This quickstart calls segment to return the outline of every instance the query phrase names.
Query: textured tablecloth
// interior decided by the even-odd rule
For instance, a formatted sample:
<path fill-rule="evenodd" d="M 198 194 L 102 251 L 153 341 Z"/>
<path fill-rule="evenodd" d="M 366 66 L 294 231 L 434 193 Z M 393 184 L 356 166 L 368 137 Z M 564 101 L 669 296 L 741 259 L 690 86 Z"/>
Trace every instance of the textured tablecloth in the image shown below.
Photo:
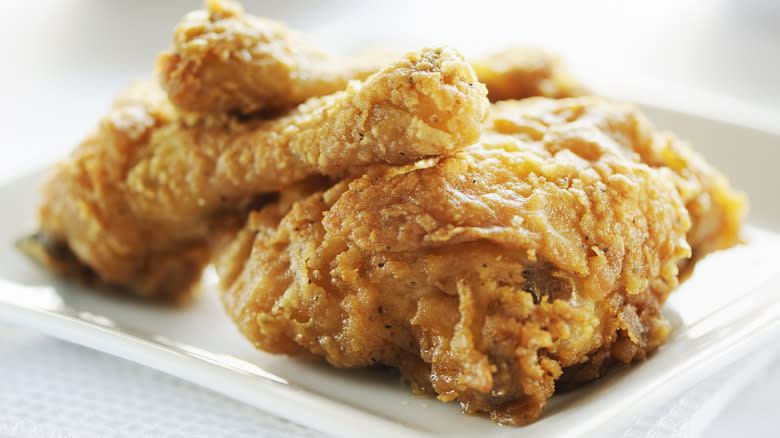
<path fill-rule="evenodd" d="M 305 438 L 326 436 L 182 380 L 120 358 L 0 323 L 0 437 L 29 438 L 156 437 L 235 437 L 294 437 Z M 624 430 L 611 432 L 612 437 L 684 438 L 728 436 L 720 426 L 703 434 L 729 403 L 744 404 L 737 393 L 758 380 L 762 385 L 741 398 L 749 400 L 764 397 L 772 401 L 780 391 L 780 355 L 775 351 L 767 351 L 738 362 L 706 380 L 654 412 L 638 413 L 636 421 Z M 776 407 L 767 403 L 751 414 L 771 416 Z M 755 424 L 734 424 L 732 419 L 730 426 L 750 431 Z"/>
<path fill-rule="evenodd" d="M 324 435 L 278 418 L 185 381 L 117 357 L 6 325 L 0 325 L 0 437 L 41 437 L 60 438 L 115 437 L 300 437 L 304 438 Z"/>

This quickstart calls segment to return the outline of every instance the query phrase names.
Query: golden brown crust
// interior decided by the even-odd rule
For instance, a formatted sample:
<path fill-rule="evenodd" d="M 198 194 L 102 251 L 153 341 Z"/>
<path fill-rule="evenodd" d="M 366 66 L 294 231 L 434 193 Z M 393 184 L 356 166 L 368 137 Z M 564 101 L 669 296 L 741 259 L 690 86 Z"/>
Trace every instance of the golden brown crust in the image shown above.
<path fill-rule="evenodd" d="M 488 96 L 491 102 L 514 99 L 522 99 L 536 96 L 554 98 L 561 98 L 583 96 L 591 93 L 572 76 L 560 58 L 542 50 L 529 48 L 513 47 L 484 57 L 471 62 L 479 78 L 486 86 L 489 92 Z"/>
<path fill-rule="evenodd" d="M 139 83 L 121 96 L 95 133 L 67 159 L 57 165 L 45 186 L 40 230 L 66 242 L 75 255 L 107 282 L 129 287 L 141 295 L 186 294 L 209 256 L 208 245 L 217 223 L 229 221 L 259 193 L 272 192 L 317 174 L 338 175 L 377 163 L 404 164 L 431 155 L 445 154 L 478 140 L 488 104 L 484 87 L 477 83 L 472 69 L 452 49 L 436 48 L 414 52 L 368 78 L 365 83 L 353 82 L 345 91 L 308 101 L 295 110 L 274 120 L 229 121 L 227 125 L 186 125 L 160 89 L 153 83 Z"/>
<path fill-rule="evenodd" d="M 187 293 L 196 285 L 200 275 L 200 269 L 206 261 L 208 252 L 202 238 L 209 233 L 209 223 L 200 226 L 163 229 L 153 225 L 147 226 L 132 214 L 128 205 L 123 180 L 133 165 L 133 160 L 155 131 L 175 123 L 176 113 L 159 87 L 149 82 L 137 82 L 120 94 L 111 110 L 100 123 L 98 127 L 69 157 L 58 163 L 49 175 L 42 188 L 43 201 L 39 212 L 41 232 L 52 245 L 68 248 L 64 258 L 71 261 L 64 265 L 52 265 L 51 269 L 66 268 L 68 276 L 73 273 L 72 253 L 108 283 L 132 288 L 139 295 L 151 294 L 173 298 Z M 153 246 L 159 239 L 176 242 L 177 250 L 171 253 L 162 249 L 158 252 Z"/>
<path fill-rule="evenodd" d="M 267 121 L 253 121 L 225 129 L 184 129 L 174 126 L 156 131 L 142 154 L 137 154 L 134 166 L 126 175 L 130 193 L 144 216 L 177 217 L 210 208 L 226 196 L 233 199 L 253 194 L 277 190 L 313 174 L 340 175 L 377 163 L 400 164 L 413 162 L 424 157 L 445 154 L 475 142 L 479 136 L 488 105 L 484 88 L 477 82 L 472 70 L 455 51 L 447 48 L 433 48 L 411 53 L 367 79 L 364 83 L 354 82 L 344 91 L 320 98 L 313 98 L 286 115 Z M 167 181 L 161 179 L 161 175 L 167 175 Z"/>
<path fill-rule="evenodd" d="M 244 260 L 230 262 L 223 302 L 241 330 L 256 346 L 275 353 L 317 355 L 337 366 L 363 366 L 382 363 L 399 368 L 405 376 L 445 401 L 458 399 L 466 411 L 487 413 L 501 423 L 525 424 L 537 418 L 565 369 L 571 369 L 575 381 L 597 377 L 603 366 L 642 358 L 663 341 L 669 328 L 659 311 L 668 294 L 677 286 L 677 263 L 691 254 L 684 235 L 691 224 L 670 169 L 648 167 L 634 156 L 635 109 L 595 99 L 539 100 L 526 106 L 495 106 L 482 141 L 453 155 L 429 163 L 347 181 L 292 204 L 288 212 L 273 205 L 252 215 L 237 244 Z M 513 120 L 523 120 L 535 129 L 513 125 Z M 597 352 L 598 366 L 586 367 Z"/>
<path fill-rule="evenodd" d="M 643 143 L 645 147 L 638 151 L 642 160 L 652 166 L 666 166 L 681 177 L 677 179 L 678 189 L 686 204 L 686 208 L 691 216 L 692 226 L 687 239 L 693 250 L 692 259 L 683 263 L 684 275 L 690 274 L 695 262 L 714 251 L 735 246 L 740 240 L 740 228 L 746 214 L 748 202 L 745 194 L 731 189 L 727 177 L 708 163 L 686 143 L 677 140 L 675 136 L 666 132 L 654 133 L 655 139 Z"/>
<path fill-rule="evenodd" d="M 208 0 L 205 9 L 189 13 L 175 28 L 173 47 L 158 57 L 157 70 L 161 83 L 174 104 L 183 110 L 202 113 L 236 112 L 246 114 L 262 110 L 282 110 L 294 107 L 309 98 L 330 94 L 344 89 L 350 80 L 366 78 L 392 60 L 375 57 L 341 58 L 324 53 L 310 44 L 305 38 L 278 22 L 246 14 L 238 3 L 220 0 Z"/>
<path fill-rule="evenodd" d="M 627 120 L 622 122 L 613 120 L 601 114 L 597 115 L 608 129 L 610 124 L 623 123 L 626 129 L 615 139 L 625 145 L 632 144 L 631 153 L 636 154 L 637 158 L 652 167 L 666 168 L 678 175 L 673 180 L 688 210 L 692 224 L 687 239 L 692 248 L 693 258 L 682 262 L 685 274 L 689 274 L 695 262 L 713 251 L 730 247 L 738 243 L 740 227 L 746 213 L 747 203 L 745 195 L 732 189 L 724 175 L 710 165 L 686 143 L 671 133 L 652 129 L 647 120 L 635 113 Z M 562 108 L 557 102 L 541 99 L 530 99 L 522 101 L 508 101 L 496 103 L 488 124 L 505 133 L 521 132 L 536 137 L 541 135 L 545 123 L 567 117 L 577 117 L 578 108 Z M 547 121 L 539 120 L 541 114 L 546 114 Z M 590 111 L 598 111 L 598 107 L 592 107 Z"/>
<path fill-rule="evenodd" d="M 316 48 L 301 35 L 286 28 L 283 24 L 245 13 L 241 5 L 223 0 L 207 0 L 206 9 L 191 12 L 176 26 L 172 48 L 158 56 L 157 73 L 163 87 L 176 107 L 199 116 L 232 112 L 244 114 L 289 109 L 312 97 L 322 96 L 344 89 L 351 79 L 364 79 L 392 60 L 388 55 L 376 56 L 338 57 Z M 480 81 L 487 86 L 491 101 L 541 96 L 559 98 L 588 94 L 586 89 L 573 78 L 559 58 L 541 50 L 525 48 L 512 48 L 472 61 Z"/>

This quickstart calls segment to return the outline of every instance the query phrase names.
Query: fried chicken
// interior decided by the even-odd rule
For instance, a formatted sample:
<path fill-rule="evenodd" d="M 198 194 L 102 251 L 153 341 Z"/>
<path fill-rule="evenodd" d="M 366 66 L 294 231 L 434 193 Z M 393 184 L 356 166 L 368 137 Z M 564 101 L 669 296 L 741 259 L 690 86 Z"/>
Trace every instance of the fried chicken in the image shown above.
<path fill-rule="evenodd" d="M 411 53 L 362 82 L 352 82 L 345 91 L 309 100 L 284 116 L 270 120 L 253 119 L 242 122 L 234 120 L 225 126 L 186 126 L 159 87 L 152 83 L 139 83 L 121 96 L 95 132 L 67 159 L 57 165 L 43 188 L 43 205 L 40 212 L 41 230 L 53 247 L 62 242 L 106 283 L 123 286 L 140 295 L 154 296 L 186 294 L 197 280 L 210 252 L 207 248 L 216 223 L 231 222 L 225 216 L 243 210 L 258 194 L 273 192 L 314 175 L 342 175 L 376 163 L 401 164 L 459 149 L 478 140 L 488 104 L 484 87 L 478 83 L 470 66 L 452 49 L 434 48 Z"/>
<path fill-rule="evenodd" d="M 382 364 L 399 368 L 405 378 L 444 401 L 458 400 L 467 413 L 486 413 L 500 423 L 525 424 L 537 419 L 559 381 L 569 385 L 595 378 L 612 366 L 641 359 L 663 342 L 670 328 L 661 314 L 661 306 L 678 284 L 678 265 L 692 255 L 686 237 L 692 222 L 684 204 L 691 194 L 680 190 L 687 184 L 681 169 L 647 165 L 641 159 L 643 152 L 682 148 L 673 136 L 658 134 L 633 107 L 590 98 L 557 100 L 535 99 L 494 106 L 480 142 L 450 156 L 386 170 L 384 174 L 358 177 L 308 195 L 303 190 L 252 214 L 248 223 L 216 265 L 225 289 L 222 296 L 225 307 L 244 335 L 256 346 L 273 353 L 321 357 L 339 368 Z"/>
<path fill-rule="evenodd" d="M 747 200 L 744 194 L 733 190 L 730 186 L 727 178 L 705 161 L 703 157 L 692 151 L 689 145 L 683 142 L 675 141 L 674 136 L 667 133 L 656 133 L 654 140 L 645 139 L 637 151 L 642 161 L 651 166 L 671 168 L 680 177 L 677 181 L 678 189 L 686 204 L 686 208 L 691 216 L 692 226 L 686 237 L 693 250 L 693 257 L 682 264 L 684 277 L 689 275 L 696 262 L 713 251 L 731 247 L 740 242 L 740 228 L 747 210 Z"/>
<path fill-rule="evenodd" d="M 310 98 L 325 95 L 345 88 L 349 80 L 364 78 L 390 61 L 386 55 L 376 56 L 338 57 L 315 48 L 302 36 L 286 28 L 283 24 L 248 14 L 236 3 L 218 0 L 208 0 L 206 9 L 189 13 L 176 27 L 173 46 L 158 57 L 157 70 L 160 81 L 173 103 L 184 111 L 211 114 L 234 112 L 246 114 L 290 108 Z M 537 49 L 513 48 L 471 62 L 480 80 L 487 86 L 491 101 L 539 96 L 561 98 L 587 94 L 587 90 L 574 80 L 559 58 Z"/>
<path fill-rule="evenodd" d="M 631 106 L 593 97 L 567 98 L 588 94 L 557 58 L 539 50 L 514 48 L 468 63 L 451 48 L 422 49 L 382 68 L 381 58 L 341 58 L 323 52 L 279 23 L 246 14 L 237 3 L 207 0 L 207 10 L 190 13 L 176 28 L 173 47 L 157 59 L 158 82 L 139 82 L 121 94 L 93 134 L 55 168 L 44 185 L 39 234 L 25 242 L 24 251 L 54 270 L 147 297 L 181 300 L 191 296 L 207 263 L 214 262 L 220 277 L 224 307 L 251 343 L 269 352 L 320 358 L 338 367 L 384 365 L 397 368 L 416 387 L 446 401 L 459 401 L 465 412 L 487 414 L 501 424 L 526 424 L 538 418 L 553 391 L 597 378 L 612 367 L 644 358 L 662 343 L 670 330 L 660 307 L 701 256 L 736 243 L 746 201 L 729 187 L 727 180 L 675 136 L 657 131 Z"/>
<path fill-rule="evenodd" d="M 173 103 L 183 110 L 204 113 L 236 112 L 246 114 L 262 110 L 282 110 L 292 108 L 309 98 L 330 94 L 344 89 L 350 80 L 363 79 L 393 60 L 370 56 L 347 58 L 332 56 L 316 48 L 302 36 L 290 30 L 281 23 L 247 14 L 239 4 L 220 0 L 207 0 L 206 10 L 191 11 L 176 27 L 172 49 L 159 55 L 157 69 L 160 80 Z"/>
<path fill-rule="evenodd" d="M 489 91 L 488 97 L 493 102 L 514 99 L 522 99 L 536 96 L 554 98 L 561 98 L 583 96 L 591 93 L 572 76 L 561 59 L 545 51 L 537 49 L 515 47 L 494 53 L 471 62 L 479 78 L 486 86 Z"/>
<path fill-rule="evenodd" d="M 685 142 L 681 141 L 673 134 L 652 129 L 645 118 L 638 116 L 635 112 L 630 114 L 631 121 L 625 122 L 627 127 L 633 124 L 633 128 L 625 130 L 622 135 L 629 136 L 634 146 L 633 151 L 642 162 L 650 166 L 669 168 L 679 177 L 673 179 L 691 217 L 692 225 L 687 235 L 687 239 L 693 250 L 693 257 L 680 262 L 685 275 L 689 274 L 696 261 L 716 250 L 728 248 L 738 243 L 741 223 L 745 216 L 747 203 L 745 196 L 731 188 L 726 177 L 710 165 Z M 544 128 L 538 124 L 541 117 L 549 118 L 551 113 L 562 117 L 573 117 L 560 109 L 560 105 L 552 100 L 531 99 L 524 101 L 509 101 L 496 103 L 487 123 L 505 134 L 523 133 L 541 136 Z"/>

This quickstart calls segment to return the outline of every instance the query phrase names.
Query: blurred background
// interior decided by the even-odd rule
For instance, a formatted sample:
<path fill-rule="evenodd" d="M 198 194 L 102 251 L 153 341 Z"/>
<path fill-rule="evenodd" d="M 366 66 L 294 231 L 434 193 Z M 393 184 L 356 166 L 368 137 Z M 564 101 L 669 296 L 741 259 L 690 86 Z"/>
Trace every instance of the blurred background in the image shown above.
<path fill-rule="evenodd" d="M 287 22 L 289 26 L 307 34 L 321 46 L 343 54 L 371 48 L 398 50 L 415 48 L 425 44 L 447 44 L 473 56 L 515 45 L 542 47 L 563 55 L 576 75 L 599 93 L 686 110 L 698 111 L 780 132 L 780 0 L 660 0 L 651 2 L 603 1 L 400 1 L 376 3 L 355 0 L 319 1 L 289 0 L 282 2 L 246 0 L 243 5 L 252 13 Z M 203 6 L 201 0 L 172 0 L 168 1 L 40 0 L 33 2 L 1 1 L 0 52 L 5 60 L 0 72 L 0 119 L 3 127 L 0 184 L 62 157 L 93 128 L 115 94 L 131 80 L 152 76 L 157 53 L 169 46 L 173 27 L 186 12 Z M 732 436 L 758 426 L 729 421 L 736 414 L 752 413 L 753 420 L 777 421 L 768 414 L 777 397 L 762 393 L 733 404 L 709 436 Z M 760 382 L 749 391 L 759 394 Z"/>
<path fill-rule="evenodd" d="M 651 2 L 600 1 L 417 1 L 371 2 L 348 0 L 323 2 L 300 0 L 275 1 L 245 0 L 247 11 L 283 21 L 310 36 L 323 47 L 347 53 L 370 48 L 410 49 L 424 44 L 447 43 L 472 56 L 514 45 L 543 47 L 562 54 L 579 77 L 599 92 L 633 100 L 652 100 L 675 106 L 708 102 L 717 97 L 722 106 L 757 108 L 763 117 L 763 126 L 780 126 L 780 14 L 780 2 L 773 0 L 663 0 Z M 110 103 L 114 94 L 131 80 L 152 75 L 156 54 L 169 45 L 173 26 L 187 11 L 201 7 L 201 0 L 175 0 L 167 1 L 39 0 L 35 2 L 3 1 L 0 8 L 5 23 L 0 29 L 0 50 L 5 59 L 0 74 L 1 111 L 5 154 L 0 162 L 0 182 L 65 154 L 91 129 Z"/>

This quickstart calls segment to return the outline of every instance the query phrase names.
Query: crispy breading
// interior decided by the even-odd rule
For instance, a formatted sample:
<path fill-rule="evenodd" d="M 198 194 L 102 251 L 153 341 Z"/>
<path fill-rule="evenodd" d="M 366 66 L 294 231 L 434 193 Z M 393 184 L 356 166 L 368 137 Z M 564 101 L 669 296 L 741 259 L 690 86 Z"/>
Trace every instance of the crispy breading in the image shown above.
<path fill-rule="evenodd" d="M 632 150 L 637 159 L 650 166 L 668 168 L 679 176 L 674 181 L 690 215 L 693 224 L 686 237 L 693 250 L 693 257 L 689 260 L 682 261 L 681 267 L 693 268 L 695 261 L 716 250 L 728 248 L 738 243 L 740 238 L 740 227 L 746 213 L 747 200 L 744 194 L 733 190 L 724 175 L 710 165 L 686 143 L 671 133 L 652 129 L 646 119 L 635 112 L 626 112 L 628 120 L 623 122 L 626 128 L 622 133 L 633 145 Z M 511 134 L 520 132 L 530 135 L 542 136 L 543 128 L 539 121 L 543 114 L 547 124 L 553 119 L 576 117 L 569 112 L 583 109 L 561 107 L 556 101 L 540 99 L 529 100 L 500 102 L 495 105 L 487 124 L 502 132 Z M 684 275 L 690 274 L 690 269 L 684 269 Z M 591 107 L 589 112 L 597 111 L 597 107 Z M 609 121 L 608 117 L 601 115 L 602 120 Z M 606 112 L 610 109 L 603 107 Z"/>
<path fill-rule="evenodd" d="M 97 129 L 70 157 L 56 165 L 43 190 L 43 204 L 40 215 L 41 229 L 53 242 L 64 241 L 77 258 L 106 282 L 126 287 L 141 295 L 168 295 L 187 294 L 208 257 L 207 242 L 217 222 L 228 221 L 224 216 L 239 212 L 259 194 L 276 191 L 314 175 L 342 175 L 376 163 L 401 164 L 459 149 L 478 140 L 488 105 L 485 88 L 477 82 L 471 67 L 451 48 L 433 48 L 411 53 L 362 82 L 352 82 L 345 91 L 309 100 L 290 113 L 271 120 L 232 121 L 224 126 L 186 126 L 156 83 L 139 83 L 121 96 Z"/>
<path fill-rule="evenodd" d="M 486 413 L 500 423 L 525 424 L 537 419 L 560 378 L 569 383 L 595 378 L 611 366 L 643 358 L 663 342 L 670 328 L 659 310 L 670 292 L 678 286 L 678 264 L 692 254 L 685 237 L 691 224 L 680 189 L 685 181 L 670 168 L 649 166 L 640 160 L 637 150 L 657 148 L 654 142 L 676 141 L 671 137 L 653 135 L 653 128 L 631 107 L 594 98 L 555 100 L 540 99 L 494 107 L 481 141 L 450 156 L 345 181 L 307 197 L 300 191 L 283 205 L 276 203 L 253 214 L 218 267 L 224 286 L 223 303 L 243 334 L 257 347 L 274 353 L 319 356 L 338 367 L 368 366 L 379 363 L 399 368 L 405 377 L 444 401 L 458 400 L 467 412 Z"/>
<path fill-rule="evenodd" d="M 288 29 L 284 24 L 245 13 L 239 4 L 220 0 L 207 0 L 206 10 L 192 11 L 175 28 L 173 46 L 158 57 L 157 70 L 161 82 L 173 103 L 183 110 L 204 113 L 237 112 L 246 114 L 262 110 L 282 110 L 292 108 L 311 97 L 327 95 L 344 89 L 351 79 L 364 79 L 393 60 L 369 56 L 350 58 L 333 56 L 316 48 L 301 35 Z"/>
<path fill-rule="evenodd" d="M 232 112 L 245 114 L 291 108 L 309 98 L 329 94 L 345 88 L 349 80 L 365 78 L 392 60 L 388 54 L 339 57 L 316 48 L 302 36 L 280 23 L 245 13 L 241 5 L 223 0 L 207 0 L 206 9 L 190 12 L 176 27 L 172 47 L 158 57 L 157 70 L 160 81 L 173 103 L 182 110 L 203 114 L 217 114 Z M 512 48 L 472 61 L 480 81 L 487 86 L 491 101 L 539 96 L 561 98 L 587 94 L 586 88 L 572 78 L 561 59 L 542 50 L 526 48 Z"/>
<path fill-rule="evenodd" d="M 486 86 L 489 92 L 488 96 L 491 102 L 514 99 L 522 99 L 536 96 L 554 98 L 561 98 L 583 96 L 591 93 L 571 75 L 561 58 L 543 50 L 530 48 L 514 47 L 470 61 L 479 78 Z"/>

